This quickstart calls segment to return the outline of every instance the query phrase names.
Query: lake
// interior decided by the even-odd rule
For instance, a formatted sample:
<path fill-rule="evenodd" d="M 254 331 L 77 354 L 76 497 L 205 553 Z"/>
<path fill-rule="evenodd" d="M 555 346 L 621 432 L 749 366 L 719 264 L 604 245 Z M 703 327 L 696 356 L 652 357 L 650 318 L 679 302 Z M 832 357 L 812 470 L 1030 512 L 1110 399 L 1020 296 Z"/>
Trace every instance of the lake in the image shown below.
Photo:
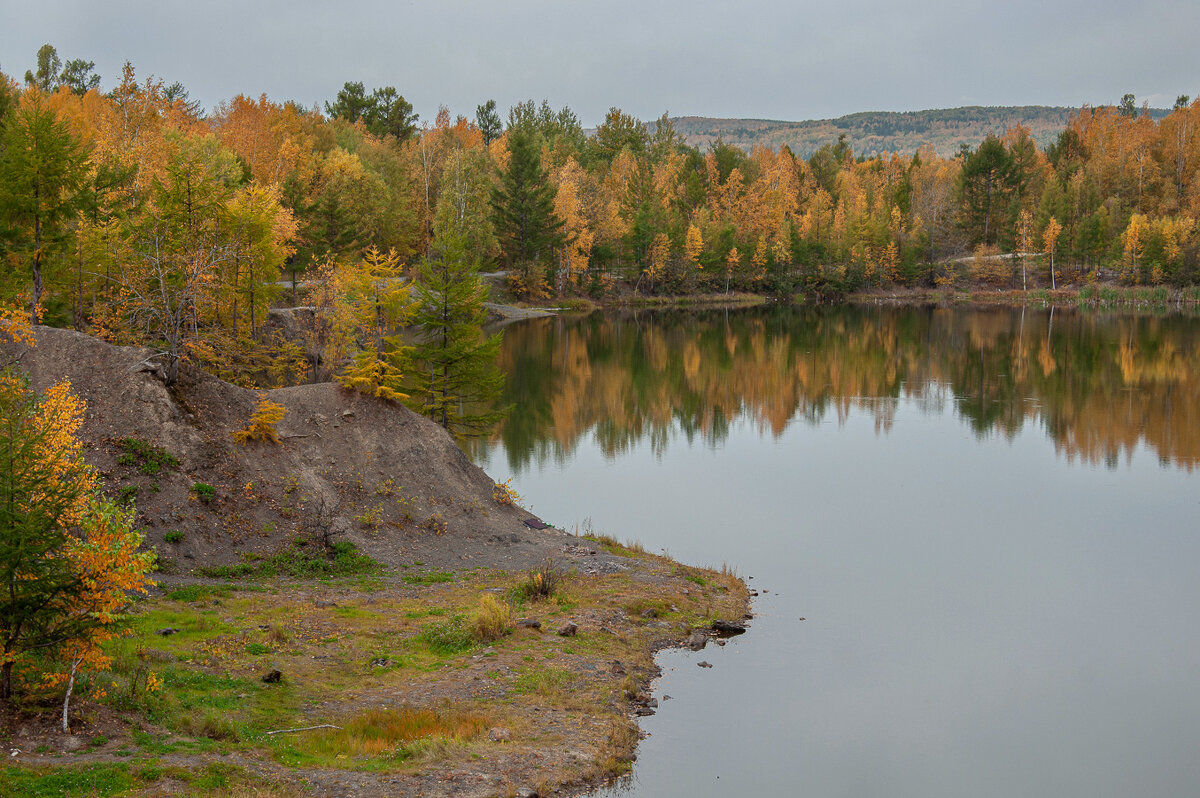
<path fill-rule="evenodd" d="M 508 328 L 500 357 L 513 414 L 473 456 L 497 480 L 509 479 L 537 515 L 567 530 L 593 529 L 694 564 L 731 565 L 758 591 L 751 631 L 722 647 L 660 654 L 659 713 L 640 722 L 647 736 L 630 778 L 602 793 L 608 796 L 1182 796 L 1200 786 L 1200 442 L 1200 320 L 1184 313 L 1128 314 L 1090 310 L 771 306 L 737 311 L 633 312 L 526 321 Z"/>

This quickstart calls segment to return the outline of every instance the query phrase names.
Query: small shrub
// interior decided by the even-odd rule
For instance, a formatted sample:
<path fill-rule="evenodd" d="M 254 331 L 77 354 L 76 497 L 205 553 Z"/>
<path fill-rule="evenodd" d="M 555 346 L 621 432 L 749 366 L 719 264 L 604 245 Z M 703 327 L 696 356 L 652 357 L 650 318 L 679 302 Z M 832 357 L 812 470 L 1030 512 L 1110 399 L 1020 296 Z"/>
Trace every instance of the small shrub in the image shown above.
<path fill-rule="evenodd" d="M 272 643 L 279 644 L 283 644 L 289 641 L 289 636 L 285 628 L 278 624 L 272 624 L 272 625 L 268 633 L 268 638 Z"/>
<path fill-rule="evenodd" d="M 420 633 L 419 637 L 433 652 L 443 655 L 457 654 L 474 646 L 476 642 L 473 630 L 469 628 L 464 615 L 458 614 L 446 620 L 427 624 Z"/>
<path fill-rule="evenodd" d="M 184 730 L 196 735 L 220 741 L 236 742 L 240 740 L 240 734 L 234 723 L 221 713 L 211 710 L 202 716 L 184 715 L 183 722 Z"/>
<path fill-rule="evenodd" d="M 426 518 L 422 523 L 420 527 L 439 535 L 448 532 L 448 525 L 440 513 L 434 513 Z"/>
<path fill-rule="evenodd" d="M 277 424 L 287 414 L 287 409 L 280 405 L 269 400 L 264 395 L 260 395 L 258 402 L 246 428 L 233 433 L 233 437 L 238 443 L 245 444 L 255 440 L 264 442 L 279 443 L 279 437 L 275 428 Z"/>
<path fill-rule="evenodd" d="M 547 557 L 542 564 L 528 572 L 526 581 L 519 585 L 517 589 L 518 595 L 530 600 L 537 600 L 551 597 L 560 588 L 563 574 L 551 558 Z"/>
<path fill-rule="evenodd" d="M 259 643 L 249 643 L 245 648 L 246 653 L 255 656 L 266 654 L 271 652 L 271 648 L 265 644 Z"/>
<path fill-rule="evenodd" d="M 173 544 L 182 542 L 184 539 L 184 532 L 177 530 L 171 530 L 164 534 L 164 541 Z"/>
<path fill-rule="evenodd" d="M 511 487 L 512 478 L 495 484 L 492 493 L 493 500 L 499 505 L 508 507 L 517 505 L 521 500 L 521 496 Z"/>
<path fill-rule="evenodd" d="M 117 499 L 118 503 L 125 505 L 132 505 L 135 503 L 139 489 L 138 485 L 126 485 L 119 489 Z"/>
<path fill-rule="evenodd" d="M 117 457 L 117 462 L 122 465 L 129 466 L 137 464 L 141 473 L 151 476 L 159 474 L 162 470 L 178 468 L 180 462 L 176 457 L 165 450 L 146 441 L 135 438 L 124 438 L 117 443 L 125 452 Z"/>
<path fill-rule="evenodd" d="M 473 630 L 476 638 L 483 642 L 490 642 L 498 639 L 512 632 L 512 611 L 509 605 L 491 594 L 484 594 L 480 599 L 473 623 Z"/>
<path fill-rule="evenodd" d="M 211 502 L 215 497 L 216 492 L 215 487 L 209 484 L 201 482 L 195 482 L 191 487 L 192 492 L 194 492 L 199 500 L 205 503 Z"/>
<path fill-rule="evenodd" d="M 366 527 L 373 528 L 377 527 L 382 518 L 382 506 L 367 507 L 360 515 L 354 516 L 354 520 Z"/>

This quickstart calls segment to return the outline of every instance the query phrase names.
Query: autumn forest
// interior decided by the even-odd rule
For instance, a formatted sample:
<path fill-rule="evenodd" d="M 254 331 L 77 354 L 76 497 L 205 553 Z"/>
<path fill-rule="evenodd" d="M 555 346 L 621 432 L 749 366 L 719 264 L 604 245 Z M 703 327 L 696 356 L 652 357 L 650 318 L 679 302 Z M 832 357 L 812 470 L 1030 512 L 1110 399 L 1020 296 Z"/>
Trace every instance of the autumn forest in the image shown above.
<path fill-rule="evenodd" d="M 572 111 L 528 101 L 502 115 L 490 100 L 470 118 L 441 109 L 432 122 L 421 120 L 395 88 L 349 83 L 321 109 L 238 95 L 206 115 L 179 85 L 138 76 L 128 63 L 117 85 L 103 88 L 86 61 L 62 61 L 48 45 L 24 80 L 0 79 L 4 300 L 12 318 L 34 311 L 45 322 L 83 329 L 115 342 L 151 344 L 163 348 L 168 375 L 186 358 L 241 383 L 274 385 L 339 376 L 350 384 L 391 397 L 423 388 L 401 378 L 415 355 L 389 335 L 408 322 L 438 263 L 442 298 L 453 285 L 470 284 L 456 302 L 476 309 L 484 294 L 479 273 L 503 268 L 512 296 L 526 300 L 740 292 L 833 296 L 891 286 L 1055 287 L 1099 280 L 1134 285 L 1189 285 L 1198 279 L 1196 225 L 1200 212 L 1200 103 L 1181 96 L 1172 112 L 1157 121 L 1128 95 L 1119 106 L 1079 109 L 1053 145 L 1042 150 L 1020 126 L 945 159 L 926 146 L 913 153 L 861 158 L 842 141 L 827 143 L 805 161 L 784 147 L 746 152 L 718 141 L 703 150 L 684 144 L 666 116 L 648 125 L 614 108 L 590 136 Z M 281 320 L 268 311 L 281 304 L 310 310 Z M 438 391 L 426 382 L 424 403 Z"/>

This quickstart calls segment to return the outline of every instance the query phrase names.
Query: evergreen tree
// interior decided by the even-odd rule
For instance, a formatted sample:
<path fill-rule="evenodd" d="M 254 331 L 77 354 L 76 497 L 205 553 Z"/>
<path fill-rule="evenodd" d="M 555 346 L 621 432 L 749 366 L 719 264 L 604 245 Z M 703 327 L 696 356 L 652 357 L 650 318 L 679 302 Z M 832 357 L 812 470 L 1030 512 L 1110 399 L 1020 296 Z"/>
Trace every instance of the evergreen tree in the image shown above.
<path fill-rule="evenodd" d="M 501 336 L 485 337 L 482 328 L 485 317 L 484 300 L 487 292 L 479 275 L 480 265 L 487 261 L 496 244 L 488 211 L 488 163 L 484 153 L 463 151 L 448 157 L 434 220 L 434 258 L 423 264 L 415 290 L 417 308 L 414 321 L 422 332 L 422 341 L 415 349 L 415 358 L 420 364 L 417 408 L 457 434 L 485 432 L 504 415 L 491 407 L 503 388 L 503 378 L 495 364 Z"/>
<path fill-rule="evenodd" d="M 414 359 L 420 364 L 418 374 L 417 409 L 457 435 L 485 432 L 505 415 L 491 407 L 503 390 L 503 377 L 496 364 L 501 335 L 485 336 L 482 329 L 486 314 L 483 304 L 486 292 L 477 267 L 459 236 L 448 235 L 436 244 L 434 257 L 421 266 L 415 288 L 416 306 L 413 322 L 422 332 L 422 341 L 414 347 Z"/>
<path fill-rule="evenodd" d="M 974 242 L 991 245 L 997 240 L 1002 214 L 1013 188 L 1013 159 L 1003 142 L 994 135 L 989 135 L 974 152 L 966 156 L 959 178 L 959 190 L 962 225 Z"/>
<path fill-rule="evenodd" d="M 508 168 L 501 173 L 499 185 L 492 192 L 493 217 L 505 264 L 513 273 L 513 283 L 518 293 L 528 296 L 545 296 L 548 290 L 545 274 L 546 262 L 564 241 L 563 224 L 554 214 L 555 189 L 541 163 L 541 156 L 535 135 L 523 126 L 510 127 L 508 135 L 509 159 Z"/>
<path fill-rule="evenodd" d="M 47 251 L 58 245 L 68 233 L 68 222 L 75 212 L 78 193 L 84 179 L 87 150 L 54 111 L 45 104 L 44 96 L 37 89 L 28 89 L 17 106 L 6 114 L 0 141 L 0 240 L 6 241 L 9 250 L 28 262 L 31 276 L 31 320 L 36 324 L 43 287 L 43 272 Z"/>
<path fill-rule="evenodd" d="M 483 137 L 485 146 L 489 145 L 503 134 L 503 124 L 496 109 L 496 103 L 494 99 L 490 99 L 484 104 L 477 106 L 476 115 L 476 122 Z"/>

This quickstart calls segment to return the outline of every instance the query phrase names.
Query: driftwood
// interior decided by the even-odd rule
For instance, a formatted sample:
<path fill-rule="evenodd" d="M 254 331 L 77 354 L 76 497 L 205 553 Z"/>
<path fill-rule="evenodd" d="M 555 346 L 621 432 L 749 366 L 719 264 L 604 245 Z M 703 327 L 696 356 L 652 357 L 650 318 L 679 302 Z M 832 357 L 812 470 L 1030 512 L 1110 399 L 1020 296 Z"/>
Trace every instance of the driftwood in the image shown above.
<path fill-rule="evenodd" d="M 267 735 L 272 735 L 284 733 L 291 733 L 307 731 L 326 728 L 341 730 L 342 727 L 330 724 L 322 724 L 320 725 L 290 729 L 275 730 L 266 732 Z"/>

